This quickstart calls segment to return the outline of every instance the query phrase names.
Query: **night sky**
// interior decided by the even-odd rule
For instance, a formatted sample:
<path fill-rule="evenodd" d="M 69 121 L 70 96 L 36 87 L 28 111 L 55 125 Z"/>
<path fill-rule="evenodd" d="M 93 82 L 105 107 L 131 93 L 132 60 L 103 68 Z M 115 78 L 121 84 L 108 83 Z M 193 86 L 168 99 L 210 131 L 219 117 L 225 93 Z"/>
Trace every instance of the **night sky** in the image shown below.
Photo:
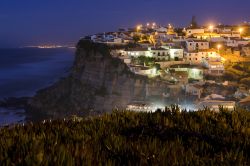
<path fill-rule="evenodd" d="M 115 30 L 120 27 L 125 27 L 132 26 L 136 24 L 150 22 L 154 21 L 163 25 L 170 23 L 180 26 L 185 26 L 190 22 L 192 15 L 196 15 L 199 24 L 216 23 L 234 24 L 245 21 L 250 21 L 250 0 L 171 0 L 84 0 L 0 0 L 0 47 L 14 47 L 28 45 L 44 44 L 48 43 L 65 44 L 76 43 L 81 36 L 98 32 L 111 31 Z"/>

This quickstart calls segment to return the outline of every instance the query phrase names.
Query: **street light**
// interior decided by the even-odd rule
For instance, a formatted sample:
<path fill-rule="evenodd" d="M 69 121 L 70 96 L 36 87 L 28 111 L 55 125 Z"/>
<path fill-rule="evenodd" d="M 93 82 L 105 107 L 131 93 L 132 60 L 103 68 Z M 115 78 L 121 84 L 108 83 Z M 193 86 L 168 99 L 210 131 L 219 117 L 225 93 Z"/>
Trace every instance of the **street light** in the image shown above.
<path fill-rule="evenodd" d="M 214 26 L 212 25 L 209 26 L 210 34 L 210 40 L 212 35 L 211 33 L 213 32 Z"/>
<path fill-rule="evenodd" d="M 239 32 L 241 37 L 242 37 L 243 28 L 239 28 Z"/>
<path fill-rule="evenodd" d="M 156 23 L 154 21 L 152 24 L 152 29 L 156 27 Z"/>
<path fill-rule="evenodd" d="M 220 50 L 222 46 L 219 44 L 217 45 L 218 53 L 220 53 Z"/>
<path fill-rule="evenodd" d="M 170 24 L 168 24 L 168 28 L 171 29 L 172 29 L 172 25 Z"/>
<path fill-rule="evenodd" d="M 213 32 L 214 27 L 215 26 L 211 25 L 209 27 L 210 32 Z"/>
<path fill-rule="evenodd" d="M 138 33 L 141 29 L 141 26 L 139 25 L 136 27 Z"/>
<path fill-rule="evenodd" d="M 241 33 L 242 35 L 243 29 L 244 28 L 239 28 L 240 35 Z"/>

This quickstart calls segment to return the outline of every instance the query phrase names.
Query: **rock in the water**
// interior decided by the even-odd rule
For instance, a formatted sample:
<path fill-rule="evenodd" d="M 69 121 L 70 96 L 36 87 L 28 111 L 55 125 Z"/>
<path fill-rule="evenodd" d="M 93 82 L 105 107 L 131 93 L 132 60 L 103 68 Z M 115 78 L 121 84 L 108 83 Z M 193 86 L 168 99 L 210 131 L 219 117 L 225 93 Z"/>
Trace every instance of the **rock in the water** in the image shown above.
<path fill-rule="evenodd" d="M 17 109 L 25 109 L 27 107 L 29 99 L 31 98 L 29 97 L 22 97 L 18 98 L 14 97 L 9 97 L 11 98 L 7 98 L 2 101 L 0 101 L 0 107 L 8 108 Z"/>

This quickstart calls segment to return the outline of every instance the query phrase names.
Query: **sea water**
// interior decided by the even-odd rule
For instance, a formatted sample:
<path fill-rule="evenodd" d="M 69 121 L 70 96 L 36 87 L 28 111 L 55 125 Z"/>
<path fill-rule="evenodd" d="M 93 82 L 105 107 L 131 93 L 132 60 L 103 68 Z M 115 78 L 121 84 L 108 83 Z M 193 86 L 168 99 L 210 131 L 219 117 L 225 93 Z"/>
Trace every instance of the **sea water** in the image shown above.
<path fill-rule="evenodd" d="M 40 89 L 44 88 L 52 84 L 58 80 L 58 79 L 67 75 L 73 63 L 74 57 L 74 49 L 64 48 L 50 49 L 28 48 L 19 48 L 17 49 L 0 49 L 0 100 L 10 97 L 26 97 L 35 95 L 36 91 Z M 6 109 L 0 108 L 0 125 L 11 124 L 16 123 L 23 122 L 25 118 L 24 110 Z"/>

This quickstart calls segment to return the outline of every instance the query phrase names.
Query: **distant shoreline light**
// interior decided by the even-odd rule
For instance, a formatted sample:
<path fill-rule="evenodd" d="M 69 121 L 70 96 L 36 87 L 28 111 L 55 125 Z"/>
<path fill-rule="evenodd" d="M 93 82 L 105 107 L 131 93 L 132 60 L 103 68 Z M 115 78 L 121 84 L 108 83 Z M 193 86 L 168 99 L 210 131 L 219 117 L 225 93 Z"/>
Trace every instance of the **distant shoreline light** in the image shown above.
<path fill-rule="evenodd" d="M 40 45 L 36 46 L 24 46 L 19 48 L 33 48 L 46 49 L 50 49 L 63 48 L 68 48 L 73 49 L 77 48 L 73 46 L 68 46 L 54 45 Z"/>

